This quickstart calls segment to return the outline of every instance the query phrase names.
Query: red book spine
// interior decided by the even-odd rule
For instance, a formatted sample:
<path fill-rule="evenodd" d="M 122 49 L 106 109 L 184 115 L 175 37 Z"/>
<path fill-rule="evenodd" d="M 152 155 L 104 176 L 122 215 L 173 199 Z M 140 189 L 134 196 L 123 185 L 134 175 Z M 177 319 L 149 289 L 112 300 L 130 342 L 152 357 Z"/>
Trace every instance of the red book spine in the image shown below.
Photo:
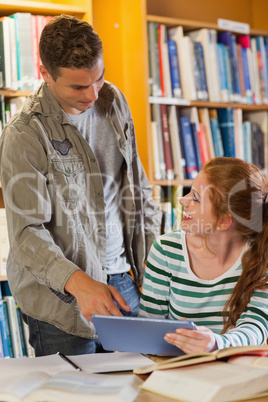
<path fill-rule="evenodd" d="M 172 162 L 171 146 L 169 130 L 168 124 L 167 107 L 166 105 L 162 104 L 160 107 L 161 121 L 162 135 L 163 143 L 164 155 L 166 166 L 166 173 L 167 179 L 174 179 L 173 160 Z"/>

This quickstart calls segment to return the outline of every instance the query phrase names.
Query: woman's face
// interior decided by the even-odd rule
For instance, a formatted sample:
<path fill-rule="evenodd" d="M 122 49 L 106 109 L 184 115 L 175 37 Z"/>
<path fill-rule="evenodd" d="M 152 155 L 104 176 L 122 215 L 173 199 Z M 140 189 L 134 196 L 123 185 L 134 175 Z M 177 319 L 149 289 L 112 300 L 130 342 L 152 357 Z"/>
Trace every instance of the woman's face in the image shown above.
<path fill-rule="evenodd" d="M 212 204 L 209 197 L 210 193 L 210 189 L 212 185 L 209 183 L 205 173 L 201 172 L 197 176 L 193 182 L 191 190 L 189 194 L 180 199 L 180 203 L 183 207 L 183 213 L 181 225 L 181 229 L 186 232 L 193 233 L 201 235 L 206 235 L 212 233 L 215 229 L 215 218 L 212 212 Z"/>

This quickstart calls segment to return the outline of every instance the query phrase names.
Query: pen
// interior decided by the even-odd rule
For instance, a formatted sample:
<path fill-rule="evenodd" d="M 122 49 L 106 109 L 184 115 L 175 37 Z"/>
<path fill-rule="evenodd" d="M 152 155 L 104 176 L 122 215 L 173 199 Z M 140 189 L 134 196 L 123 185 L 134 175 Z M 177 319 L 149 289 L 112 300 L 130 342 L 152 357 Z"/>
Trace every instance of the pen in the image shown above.
<path fill-rule="evenodd" d="M 67 362 L 78 371 L 82 371 L 83 370 L 79 367 L 66 356 L 62 353 L 61 352 L 57 352 L 57 353 L 61 358 Z"/>

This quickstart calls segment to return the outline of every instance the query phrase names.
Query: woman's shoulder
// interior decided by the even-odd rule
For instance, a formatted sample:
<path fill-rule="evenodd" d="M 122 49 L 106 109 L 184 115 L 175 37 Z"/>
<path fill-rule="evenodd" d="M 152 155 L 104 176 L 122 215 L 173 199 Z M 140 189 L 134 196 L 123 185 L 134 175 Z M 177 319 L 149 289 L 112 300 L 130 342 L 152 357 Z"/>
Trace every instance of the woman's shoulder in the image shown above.
<path fill-rule="evenodd" d="M 178 248 L 178 247 L 182 249 L 183 248 L 185 243 L 185 239 L 186 233 L 183 231 L 179 229 L 171 232 L 166 233 L 158 237 L 155 242 L 156 243 L 163 247 L 167 246 L 172 247 Z"/>

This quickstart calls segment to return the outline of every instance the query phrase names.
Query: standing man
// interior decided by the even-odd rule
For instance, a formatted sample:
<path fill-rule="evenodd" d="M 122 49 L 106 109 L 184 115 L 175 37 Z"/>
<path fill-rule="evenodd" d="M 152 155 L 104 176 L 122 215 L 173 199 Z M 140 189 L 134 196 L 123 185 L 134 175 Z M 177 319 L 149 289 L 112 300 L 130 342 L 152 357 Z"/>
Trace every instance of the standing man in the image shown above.
<path fill-rule="evenodd" d="M 30 95 L 23 106 L 5 127 L 0 142 L 1 177 L 9 231 L 10 251 L 7 267 L 8 279 L 12 294 L 22 311 L 25 321 L 29 324 L 30 342 L 38 356 L 62 352 L 68 355 L 101 352 L 101 346 L 91 319 L 92 314 L 117 315 L 137 315 L 139 303 L 139 288 L 142 282 L 144 269 L 143 264 L 152 243 L 159 232 L 161 214 L 151 198 L 151 188 L 146 177 L 137 152 L 133 123 L 127 102 L 118 88 L 104 80 L 104 68 L 102 42 L 89 24 L 74 17 L 63 15 L 51 20 L 45 27 L 41 35 L 39 47 L 42 64 L 40 70 L 44 80 L 39 89 Z"/>

